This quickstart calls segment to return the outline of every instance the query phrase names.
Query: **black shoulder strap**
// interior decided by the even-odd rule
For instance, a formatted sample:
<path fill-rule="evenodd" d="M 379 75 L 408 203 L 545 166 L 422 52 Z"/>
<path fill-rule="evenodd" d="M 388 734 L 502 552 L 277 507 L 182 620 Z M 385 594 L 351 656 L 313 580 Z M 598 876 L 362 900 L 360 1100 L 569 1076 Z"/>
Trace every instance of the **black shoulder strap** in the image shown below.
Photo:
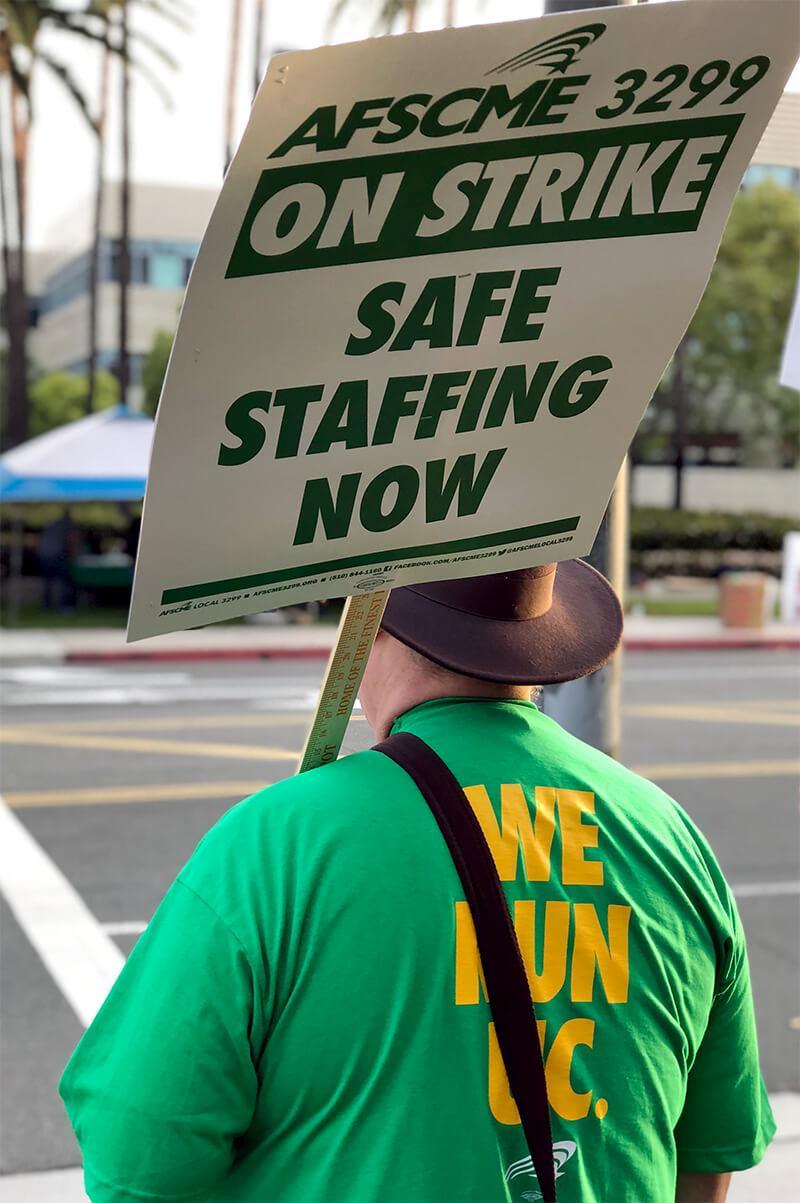
<path fill-rule="evenodd" d="M 463 886 L 475 926 L 477 942 L 497 1039 L 545 1203 L 557 1203 L 550 1119 L 542 1054 L 537 1032 L 535 1013 L 524 965 L 506 901 L 488 845 L 464 792 L 445 763 L 425 742 L 410 733 L 399 732 L 374 748 L 391 758 L 412 777 L 429 806 L 445 838 Z"/>

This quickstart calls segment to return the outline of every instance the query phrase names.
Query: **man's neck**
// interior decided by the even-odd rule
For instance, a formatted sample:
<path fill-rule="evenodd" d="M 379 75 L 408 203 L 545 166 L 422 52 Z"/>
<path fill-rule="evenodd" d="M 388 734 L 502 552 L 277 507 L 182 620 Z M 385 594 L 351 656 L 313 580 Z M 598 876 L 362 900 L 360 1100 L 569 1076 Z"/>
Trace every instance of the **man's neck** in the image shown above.
<path fill-rule="evenodd" d="M 396 719 L 423 703 L 448 698 L 458 697 L 493 700 L 531 701 L 531 686 L 501 684 L 463 677 L 453 674 L 448 674 L 442 678 L 425 676 L 420 679 L 413 678 L 403 682 L 403 687 L 392 692 L 383 702 L 380 713 L 375 722 L 375 735 L 379 741 L 387 738 Z"/>

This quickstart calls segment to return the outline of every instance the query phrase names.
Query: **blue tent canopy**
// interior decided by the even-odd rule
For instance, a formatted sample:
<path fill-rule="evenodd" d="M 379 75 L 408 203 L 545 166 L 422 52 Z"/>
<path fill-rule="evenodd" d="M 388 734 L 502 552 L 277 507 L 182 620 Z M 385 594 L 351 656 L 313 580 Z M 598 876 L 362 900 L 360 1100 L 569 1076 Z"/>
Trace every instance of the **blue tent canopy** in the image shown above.
<path fill-rule="evenodd" d="M 141 500 L 144 494 L 151 449 L 154 423 L 149 416 L 118 406 L 85 417 L 36 437 L 13 449 L 0 458 L 0 502 L 55 502 L 63 504 L 97 501 L 129 502 Z"/>

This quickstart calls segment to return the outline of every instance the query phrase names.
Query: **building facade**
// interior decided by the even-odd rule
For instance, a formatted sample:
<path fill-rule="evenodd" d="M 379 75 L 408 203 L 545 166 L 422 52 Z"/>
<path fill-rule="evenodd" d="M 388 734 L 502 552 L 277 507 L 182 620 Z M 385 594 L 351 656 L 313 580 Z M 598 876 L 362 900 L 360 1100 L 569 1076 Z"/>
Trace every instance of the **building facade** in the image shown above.
<path fill-rule="evenodd" d="M 773 179 L 776 183 L 800 193 L 800 92 L 784 92 L 757 148 L 743 181 L 743 186 L 748 187 L 766 178 Z"/>
<path fill-rule="evenodd" d="M 129 292 L 128 344 L 130 359 L 130 403 L 136 407 L 141 401 L 141 368 L 158 330 L 174 332 L 191 268 L 217 195 L 216 190 L 135 183 L 131 193 L 131 280 Z M 86 374 L 89 356 L 89 271 L 92 205 L 88 201 L 62 219 L 50 232 L 46 274 L 38 272 L 38 293 L 33 302 L 35 324 L 31 337 L 31 358 L 40 372 L 63 371 Z M 119 340 L 119 185 L 111 181 L 105 185 L 98 274 L 98 367 L 114 372 L 117 364 Z"/>

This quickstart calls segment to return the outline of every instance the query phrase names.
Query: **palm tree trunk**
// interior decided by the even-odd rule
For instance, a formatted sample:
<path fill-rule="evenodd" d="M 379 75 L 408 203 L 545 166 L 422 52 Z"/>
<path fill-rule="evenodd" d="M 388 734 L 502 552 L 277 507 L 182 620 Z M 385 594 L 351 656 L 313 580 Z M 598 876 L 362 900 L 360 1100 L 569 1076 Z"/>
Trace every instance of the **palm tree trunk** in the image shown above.
<path fill-rule="evenodd" d="M 3 147 L 5 142 L 4 131 L 0 126 L 0 240 L 4 278 L 6 282 L 11 274 L 11 249 L 9 219 L 7 195 L 7 185 Z M 5 91 L 2 77 L 0 77 L 0 87 Z M 0 45 L 0 56 L 6 48 Z"/>
<path fill-rule="evenodd" d="M 453 27 L 455 23 L 456 0 L 444 0 L 444 23 L 446 27 Z"/>
<path fill-rule="evenodd" d="M 417 0 L 405 0 L 406 20 L 406 28 L 407 32 L 411 32 L 415 30 L 416 18 Z"/>
<path fill-rule="evenodd" d="M 226 173 L 233 156 L 233 143 L 235 126 L 236 100 L 238 77 L 238 67 L 241 19 L 241 0 L 232 0 L 231 27 L 227 91 L 225 135 L 225 169 Z"/>
<path fill-rule="evenodd" d="M 8 186 L 5 159 L 0 148 L 0 223 L 2 227 L 2 257 L 5 286 L 5 301 L 3 321 L 7 337 L 6 361 L 3 376 L 3 395 L 0 401 L 5 418 L 2 441 L 3 447 L 11 447 L 24 440 L 28 434 L 27 411 L 27 379 L 25 350 L 28 309 L 24 283 L 18 272 L 19 252 L 11 246 L 7 191 Z"/>
<path fill-rule="evenodd" d="M 16 210 L 16 247 L 13 251 L 7 240 L 7 227 L 4 219 L 4 256 L 6 272 L 6 327 L 8 338 L 6 369 L 7 407 L 6 412 L 5 445 L 12 447 L 27 439 L 29 428 L 27 362 L 27 338 L 29 326 L 29 308 L 26 284 L 26 196 L 29 132 L 25 101 L 16 84 L 11 81 L 11 118 Z"/>
<path fill-rule="evenodd" d="M 687 440 L 687 393 L 686 370 L 686 340 L 684 336 L 675 352 L 674 359 L 672 395 L 673 407 L 673 427 L 672 436 L 674 473 L 673 478 L 673 509 L 679 511 L 683 509 L 684 493 L 685 452 Z"/>
<path fill-rule="evenodd" d="M 265 19 L 266 13 L 266 0 L 255 0 L 254 62 L 254 72 L 253 95 L 254 99 L 260 84 L 263 71 Z"/>
<path fill-rule="evenodd" d="M 97 148 L 93 227 L 93 235 L 89 265 L 89 329 L 88 384 L 86 414 L 93 412 L 98 358 L 98 311 L 99 259 L 102 230 L 102 209 L 105 161 L 105 142 L 108 102 L 109 69 L 111 53 L 107 47 L 102 52 L 98 110 L 96 122 Z"/>
<path fill-rule="evenodd" d="M 6 199 L 6 178 L 4 157 L 2 151 L 2 144 L 0 144 L 0 234 L 2 241 L 2 252 L 3 278 L 4 290 L 12 271 L 12 254 L 8 236 L 8 215 Z"/>
<path fill-rule="evenodd" d="M 2 318 L 7 337 L 7 344 L 10 340 L 10 324 L 8 304 L 9 283 L 13 274 L 10 224 L 7 191 L 6 162 L 3 148 L 5 143 L 4 132 L 0 127 L 0 238 L 2 249 L 3 278 L 5 297 Z M 0 413 L 6 420 L 9 410 L 10 395 L 8 376 L 8 363 L 6 363 L 0 382 L 2 393 L 0 397 Z M 6 47 L 0 40 L 0 54 L 5 53 Z M 5 84 L 0 77 L 0 88 Z M 0 434 L 5 435 L 4 429 Z"/>
<path fill-rule="evenodd" d="M 119 384 L 119 400 L 122 405 L 127 405 L 129 384 L 128 318 L 130 274 L 130 95 L 131 89 L 129 47 L 128 0 L 121 0 L 120 13 L 121 101 L 121 181 L 119 259 L 119 347 L 117 373 Z"/>

